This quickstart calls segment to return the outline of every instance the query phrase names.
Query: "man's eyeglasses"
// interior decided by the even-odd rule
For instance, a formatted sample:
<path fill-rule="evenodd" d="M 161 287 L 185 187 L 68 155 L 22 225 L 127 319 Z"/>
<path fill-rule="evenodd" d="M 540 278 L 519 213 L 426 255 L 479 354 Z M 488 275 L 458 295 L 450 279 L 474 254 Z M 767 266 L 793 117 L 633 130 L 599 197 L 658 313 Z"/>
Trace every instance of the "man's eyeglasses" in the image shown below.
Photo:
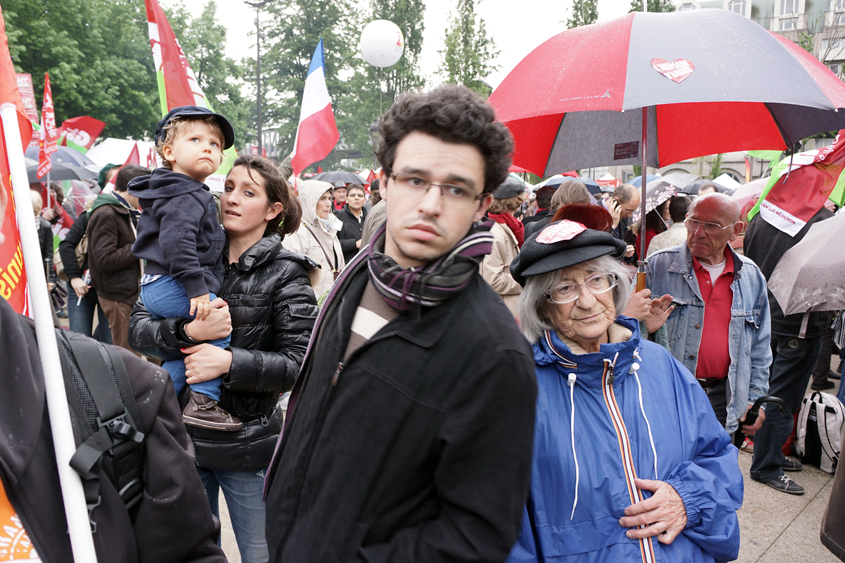
<path fill-rule="evenodd" d="M 415 194 L 420 197 L 427 193 L 432 186 L 436 186 L 439 190 L 441 195 L 445 200 L 458 204 L 469 204 L 483 198 L 488 194 L 475 194 L 469 187 L 454 184 L 444 183 L 434 183 L 426 179 L 410 173 L 394 173 L 389 176 L 396 184 L 399 187 L 405 191 Z"/>
<path fill-rule="evenodd" d="M 572 302 L 578 299 L 581 294 L 581 288 L 586 287 L 593 295 L 604 293 L 617 286 L 618 280 L 615 274 L 611 273 L 600 273 L 588 277 L 583 283 L 579 283 L 572 281 L 566 281 L 546 293 L 546 297 L 549 302 L 557 304 L 564 304 Z"/>
<path fill-rule="evenodd" d="M 719 223 L 709 222 L 703 222 L 687 217 L 684 221 L 686 228 L 689 232 L 694 233 L 701 227 L 703 227 L 706 234 L 713 236 L 717 235 L 724 230 L 733 226 L 737 222 L 733 222 L 723 227 Z"/>

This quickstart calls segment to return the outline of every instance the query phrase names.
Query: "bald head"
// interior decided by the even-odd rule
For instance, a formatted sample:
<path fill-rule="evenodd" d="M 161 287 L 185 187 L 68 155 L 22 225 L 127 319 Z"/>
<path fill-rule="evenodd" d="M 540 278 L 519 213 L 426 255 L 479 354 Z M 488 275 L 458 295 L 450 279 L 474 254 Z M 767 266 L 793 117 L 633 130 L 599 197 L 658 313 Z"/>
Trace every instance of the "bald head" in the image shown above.
<path fill-rule="evenodd" d="M 690 215 L 695 210 L 700 208 L 702 204 L 707 208 L 724 214 L 727 220 L 725 224 L 738 221 L 740 217 L 740 209 L 736 201 L 725 194 L 721 193 L 710 193 L 699 197 L 694 200 L 690 208 Z"/>

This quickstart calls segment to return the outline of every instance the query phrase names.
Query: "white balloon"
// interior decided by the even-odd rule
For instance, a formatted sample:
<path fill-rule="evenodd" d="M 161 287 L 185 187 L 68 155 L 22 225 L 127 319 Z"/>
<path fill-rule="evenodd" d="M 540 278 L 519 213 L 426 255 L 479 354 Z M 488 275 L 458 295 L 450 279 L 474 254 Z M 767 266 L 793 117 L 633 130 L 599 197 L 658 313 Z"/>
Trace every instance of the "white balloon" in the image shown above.
<path fill-rule="evenodd" d="M 392 66 L 400 60 L 404 49 L 404 37 L 398 26 L 389 20 L 374 20 L 365 26 L 361 35 L 360 50 L 365 61 L 374 66 L 384 68 Z"/>

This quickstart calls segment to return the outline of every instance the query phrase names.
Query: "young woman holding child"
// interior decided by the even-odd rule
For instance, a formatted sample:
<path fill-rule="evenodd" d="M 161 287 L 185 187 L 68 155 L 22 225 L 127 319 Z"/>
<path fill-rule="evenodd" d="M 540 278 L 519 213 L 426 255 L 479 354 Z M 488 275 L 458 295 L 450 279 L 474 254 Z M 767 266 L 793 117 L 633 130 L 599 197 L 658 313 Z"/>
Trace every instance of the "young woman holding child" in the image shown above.
<path fill-rule="evenodd" d="M 205 321 L 176 318 L 154 320 L 139 301 L 133 312 L 130 328 L 130 344 L 141 353 L 163 359 L 176 359 L 184 352 L 188 385 L 222 377 L 220 405 L 245 424 L 239 432 L 225 432 L 186 426 L 196 448 L 197 468 L 205 485 L 214 514 L 218 514 L 218 490 L 223 489 L 243 563 L 266 561 L 268 556 L 264 533 L 263 478 L 282 425 L 277 403 L 280 393 L 291 389 L 299 370 L 318 311 L 307 271 L 317 266 L 311 259 L 282 249 L 281 240 L 299 227 L 301 210 L 281 175 L 271 162 L 258 156 L 241 156 L 234 162 L 221 197 L 222 222 L 228 239 L 224 252 L 225 274 L 219 298 L 211 303 L 213 308 Z M 231 332 L 231 345 L 224 350 L 202 342 L 217 339 Z M 183 391 L 181 402 L 188 401 Z"/>

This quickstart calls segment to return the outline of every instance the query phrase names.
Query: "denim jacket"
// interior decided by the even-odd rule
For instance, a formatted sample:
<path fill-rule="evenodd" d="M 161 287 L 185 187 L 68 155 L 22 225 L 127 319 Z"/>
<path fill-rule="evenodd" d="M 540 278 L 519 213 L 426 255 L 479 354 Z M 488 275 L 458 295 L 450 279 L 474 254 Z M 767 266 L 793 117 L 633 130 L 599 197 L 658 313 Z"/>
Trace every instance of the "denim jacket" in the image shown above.
<path fill-rule="evenodd" d="M 747 406 L 768 392 L 769 369 L 772 359 L 770 344 L 770 316 L 766 280 L 754 262 L 731 251 L 734 262 L 735 273 L 731 287 L 733 294 L 729 332 L 729 352 L 731 361 L 728 374 L 730 392 L 728 397 L 726 429 L 730 434 L 737 429 L 739 419 L 746 412 Z M 704 304 L 693 267 L 693 259 L 687 244 L 659 251 L 647 259 L 647 285 L 655 298 L 667 294 L 672 295 L 675 308 L 665 324 L 668 350 L 695 375 L 704 319 Z"/>

